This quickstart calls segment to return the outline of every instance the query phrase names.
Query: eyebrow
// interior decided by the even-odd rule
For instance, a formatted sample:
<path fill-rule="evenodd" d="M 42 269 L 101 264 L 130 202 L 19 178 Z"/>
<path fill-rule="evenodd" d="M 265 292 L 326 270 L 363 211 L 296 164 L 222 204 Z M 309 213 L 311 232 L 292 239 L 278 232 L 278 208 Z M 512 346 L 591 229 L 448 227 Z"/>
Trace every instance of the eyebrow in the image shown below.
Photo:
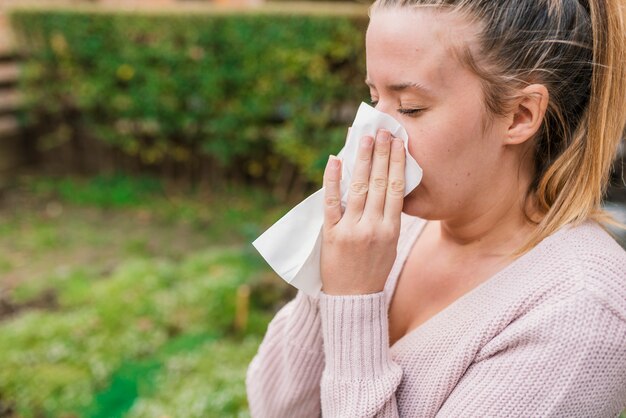
<path fill-rule="evenodd" d="M 409 89 L 415 90 L 429 96 L 433 95 L 430 89 L 423 85 L 417 82 L 403 82 L 401 83 L 393 84 L 385 86 L 388 90 L 392 91 L 397 92 L 403 91 Z M 374 84 L 369 80 L 365 78 L 365 84 L 371 87 L 375 88 Z"/>

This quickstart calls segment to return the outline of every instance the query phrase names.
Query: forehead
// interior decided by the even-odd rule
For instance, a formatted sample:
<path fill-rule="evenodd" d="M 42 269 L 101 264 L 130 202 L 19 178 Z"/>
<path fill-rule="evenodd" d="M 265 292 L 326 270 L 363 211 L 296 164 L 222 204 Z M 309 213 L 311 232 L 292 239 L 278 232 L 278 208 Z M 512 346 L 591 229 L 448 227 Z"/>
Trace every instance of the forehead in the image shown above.
<path fill-rule="evenodd" d="M 383 85 L 409 81 L 421 83 L 434 89 L 445 89 L 457 84 L 464 78 L 472 75 L 462 64 L 459 57 L 462 49 L 473 44 L 476 38 L 476 27 L 458 15 L 448 11 L 429 8 L 404 8 L 378 9 L 372 14 L 366 35 L 366 45 L 367 77 L 379 88 Z"/>

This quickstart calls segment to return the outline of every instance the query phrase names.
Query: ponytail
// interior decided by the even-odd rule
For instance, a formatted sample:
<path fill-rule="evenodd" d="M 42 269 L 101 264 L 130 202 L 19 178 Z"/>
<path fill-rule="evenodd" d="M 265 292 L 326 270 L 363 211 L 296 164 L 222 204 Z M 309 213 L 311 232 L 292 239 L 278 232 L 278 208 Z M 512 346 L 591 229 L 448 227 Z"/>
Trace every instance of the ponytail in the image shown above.
<path fill-rule="evenodd" d="M 601 208 L 602 199 L 605 197 L 610 178 L 610 170 L 618 151 L 626 120 L 626 59 L 625 55 L 626 31 L 623 12 L 615 1 L 605 0 L 590 0 L 588 10 L 591 20 L 593 44 L 593 55 L 591 85 L 591 91 L 587 108 L 573 136 L 572 143 L 564 150 L 563 154 L 550 165 L 540 179 L 535 195 L 540 209 L 545 215 L 525 245 L 516 252 L 525 253 L 545 237 L 550 235 L 563 225 L 570 223 L 579 224 L 588 218 L 618 227 L 626 229 L 626 225 L 617 221 L 608 213 Z"/>

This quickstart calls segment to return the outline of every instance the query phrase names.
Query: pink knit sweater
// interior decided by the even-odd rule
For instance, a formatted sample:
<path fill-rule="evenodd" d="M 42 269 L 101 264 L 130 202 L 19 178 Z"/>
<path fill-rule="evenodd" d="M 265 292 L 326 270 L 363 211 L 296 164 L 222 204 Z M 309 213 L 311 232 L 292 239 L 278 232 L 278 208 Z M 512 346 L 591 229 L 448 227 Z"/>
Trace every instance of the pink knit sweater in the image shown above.
<path fill-rule="evenodd" d="M 626 406 L 626 253 L 596 222 L 588 221 L 577 227 L 565 226 L 544 240 L 533 249 L 388 347 L 388 308 L 398 276 L 410 250 L 426 221 L 403 214 L 397 258 L 383 292 L 356 296 L 332 296 L 321 293 L 320 298 L 312 298 L 300 292 L 275 315 L 247 372 L 246 385 L 251 415 L 256 418 L 345 417 L 616 417 Z"/>

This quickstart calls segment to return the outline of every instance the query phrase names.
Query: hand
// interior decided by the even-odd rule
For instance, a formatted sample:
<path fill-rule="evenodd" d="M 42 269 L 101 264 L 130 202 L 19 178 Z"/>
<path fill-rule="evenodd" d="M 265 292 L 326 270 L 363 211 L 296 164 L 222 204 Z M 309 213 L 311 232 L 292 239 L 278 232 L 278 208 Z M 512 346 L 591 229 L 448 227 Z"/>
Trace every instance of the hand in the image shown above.
<path fill-rule="evenodd" d="M 324 175 L 325 203 L 324 225 L 322 231 L 321 262 L 322 292 L 331 295 L 354 295 L 374 293 L 382 291 L 396 257 L 396 248 L 399 236 L 401 214 L 403 205 L 405 185 L 405 149 L 401 139 L 391 137 L 390 132 L 381 130 L 377 134 L 376 140 L 370 137 L 363 137 L 360 144 L 344 213 L 342 214 L 340 189 L 341 171 L 341 160 L 331 156 L 326 167 Z"/>

